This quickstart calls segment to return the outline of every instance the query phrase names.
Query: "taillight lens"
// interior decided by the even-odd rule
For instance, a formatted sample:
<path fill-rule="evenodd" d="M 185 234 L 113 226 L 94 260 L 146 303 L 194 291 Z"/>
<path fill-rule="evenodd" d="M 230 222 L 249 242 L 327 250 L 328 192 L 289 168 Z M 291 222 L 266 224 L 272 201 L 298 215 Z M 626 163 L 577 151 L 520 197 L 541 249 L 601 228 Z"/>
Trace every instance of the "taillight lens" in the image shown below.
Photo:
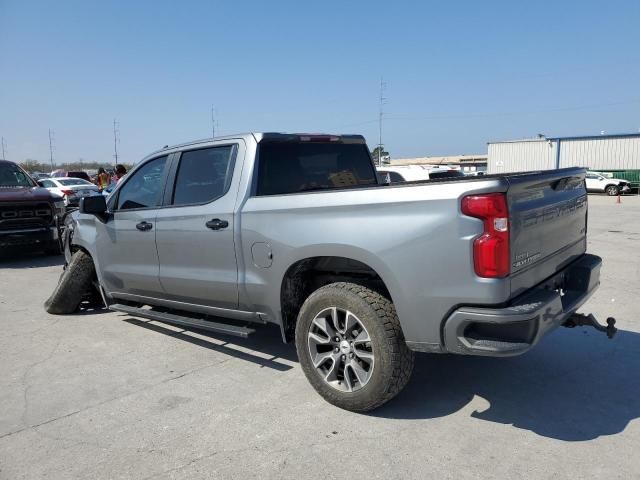
<path fill-rule="evenodd" d="M 498 278 L 508 276 L 510 269 L 509 233 L 508 209 L 505 195 L 501 193 L 465 196 L 462 200 L 461 210 L 464 214 L 476 218 L 482 219 L 484 224 L 484 233 L 473 241 L 474 270 L 479 277 Z"/>
<path fill-rule="evenodd" d="M 65 189 L 61 189 L 61 191 L 64 195 L 69 196 L 74 195 L 75 192 L 73 190 Z"/>

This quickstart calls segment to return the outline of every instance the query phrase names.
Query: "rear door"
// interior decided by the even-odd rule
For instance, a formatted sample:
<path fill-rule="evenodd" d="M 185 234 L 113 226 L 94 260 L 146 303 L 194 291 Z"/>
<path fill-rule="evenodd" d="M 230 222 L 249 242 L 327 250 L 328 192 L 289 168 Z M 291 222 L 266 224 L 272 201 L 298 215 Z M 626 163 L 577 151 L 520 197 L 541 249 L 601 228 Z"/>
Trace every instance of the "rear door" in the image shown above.
<path fill-rule="evenodd" d="M 510 218 L 510 241 L 512 294 L 517 294 L 549 277 L 586 252 L 587 212 L 587 197 L 585 187 L 585 170 L 580 168 L 569 168 L 539 173 L 505 175 L 509 183 L 507 194 Z"/>
<path fill-rule="evenodd" d="M 166 298 L 170 300 L 229 309 L 238 308 L 238 273 L 234 240 L 234 211 L 242 162 L 244 158 L 245 147 L 243 142 L 237 141 L 182 152 L 176 159 L 172 168 L 171 180 L 165 195 L 165 207 L 157 213 L 156 239 L 159 259 L 159 276 Z"/>

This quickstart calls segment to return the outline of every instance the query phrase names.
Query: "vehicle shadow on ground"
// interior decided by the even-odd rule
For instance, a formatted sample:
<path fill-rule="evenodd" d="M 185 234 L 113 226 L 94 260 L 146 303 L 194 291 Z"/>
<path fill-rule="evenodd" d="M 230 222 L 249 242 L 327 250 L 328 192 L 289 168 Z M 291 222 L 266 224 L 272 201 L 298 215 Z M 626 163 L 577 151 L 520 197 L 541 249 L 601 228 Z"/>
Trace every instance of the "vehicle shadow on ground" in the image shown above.
<path fill-rule="evenodd" d="M 294 346 L 283 344 L 279 327 L 275 325 L 260 325 L 250 327 L 257 329 L 256 333 L 245 339 L 194 329 L 182 329 L 177 331 L 162 324 L 148 320 L 144 320 L 125 316 L 123 320 L 124 322 L 175 338 L 205 348 L 269 368 L 280 371 L 286 371 L 292 369 L 291 365 L 277 361 L 281 359 L 290 362 L 298 362 Z M 198 336 L 192 336 L 193 332 Z"/>
<path fill-rule="evenodd" d="M 46 255 L 42 252 L 34 251 L 29 252 L 20 250 L 14 251 L 9 250 L 0 253 L 0 268 L 22 269 L 25 268 L 38 268 L 64 265 L 65 259 L 64 255 Z"/>
<path fill-rule="evenodd" d="M 480 420 L 501 423 L 528 430 L 545 437 L 567 441 L 584 441 L 622 432 L 630 421 L 640 417 L 640 333 L 620 330 L 612 341 L 604 335 L 589 329 L 560 329 L 542 341 L 534 350 L 520 357 L 508 358 L 489 358 L 465 356 L 420 354 L 416 358 L 416 366 L 411 382 L 397 398 L 371 414 L 379 417 L 403 419 L 425 419 L 443 417 L 464 409 L 478 395 L 489 405 L 471 412 L 472 417 Z"/>

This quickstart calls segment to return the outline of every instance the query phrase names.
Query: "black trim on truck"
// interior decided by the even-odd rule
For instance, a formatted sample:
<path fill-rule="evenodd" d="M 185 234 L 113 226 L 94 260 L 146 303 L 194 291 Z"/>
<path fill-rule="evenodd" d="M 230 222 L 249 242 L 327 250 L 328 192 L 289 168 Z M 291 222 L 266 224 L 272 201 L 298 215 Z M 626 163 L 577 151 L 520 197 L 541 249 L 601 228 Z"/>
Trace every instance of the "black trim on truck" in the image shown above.
<path fill-rule="evenodd" d="M 533 347 L 542 337 L 568 320 L 575 312 L 591 295 L 599 285 L 601 258 L 595 255 L 585 254 L 579 259 L 541 284 L 518 297 L 502 308 L 474 306 L 459 307 L 447 319 L 444 326 L 444 342 L 446 351 L 458 354 L 468 354 L 490 356 L 509 356 L 522 354 Z"/>

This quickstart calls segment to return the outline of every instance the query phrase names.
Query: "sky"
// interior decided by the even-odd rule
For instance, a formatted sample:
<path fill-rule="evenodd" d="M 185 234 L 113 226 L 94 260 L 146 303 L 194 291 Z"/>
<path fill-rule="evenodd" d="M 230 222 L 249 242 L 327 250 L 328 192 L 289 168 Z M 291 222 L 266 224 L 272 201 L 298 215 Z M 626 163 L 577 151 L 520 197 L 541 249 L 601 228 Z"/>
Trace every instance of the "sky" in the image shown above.
<path fill-rule="evenodd" d="M 4 138 L 6 159 L 49 161 L 48 129 L 54 130 L 54 161 L 114 161 L 113 119 L 118 121 L 120 161 L 134 163 L 160 147 L 211 136 L 211 107 L 215 105 L 216 134 L 224 135 L 252 131 L 363 133 L 372 149 L 377 144 L 380 83 L 384 78 L 383 143 L 393 158 L 485 153 L 490 140 L 530 137 L 540 133 L 550 136 L 640 132 L 640 1 L 390 1 L 170 1 L 66 1 L 0 0 L 0 135 Z"/>

